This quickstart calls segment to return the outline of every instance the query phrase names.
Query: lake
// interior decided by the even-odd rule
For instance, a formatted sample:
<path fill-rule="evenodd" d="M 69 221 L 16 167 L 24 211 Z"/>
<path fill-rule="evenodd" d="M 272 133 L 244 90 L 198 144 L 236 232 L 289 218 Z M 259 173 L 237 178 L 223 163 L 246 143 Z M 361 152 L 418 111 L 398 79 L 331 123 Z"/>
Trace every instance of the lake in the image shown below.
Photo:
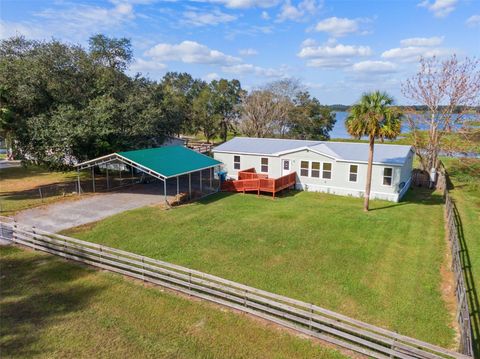
<path fill-rule="evenodd" d="M 335 112 L 336 116 L 336 122 L 333 129 L 330 132 L 330 137 L 332 140 L 339 139 L 350 139 L 353 137 L 348 134 L 345 128 L 345 120 L 348 116 L 348 112 Z M 441 153 L 446 156 L 457 157 L 463 157 L 480 158 L 480 154 L 476 153 Z M 409 133 L 409 127 L 405 120 L 402 124 L 402 133 Z M 367 137 L 363 137 L 361 138 L 367 140 Z"/>
<path fill-rule="evenodd" d="M 345 128 L 345 120 L 348 116 L 348 112 L 335 112 L 336 116 L 336 122 L 333 129 L 330 133 L 330 138 L 333 139 L 350 139 L 353 137 L 348 134 L 348 133 Z M 409 128 L 407 123 L 405 122 L 403 123 L 402 124 L 402 133 L 404 133 L 409 132 Z M 367 137 L 362 138 L 367 140 Z"/>

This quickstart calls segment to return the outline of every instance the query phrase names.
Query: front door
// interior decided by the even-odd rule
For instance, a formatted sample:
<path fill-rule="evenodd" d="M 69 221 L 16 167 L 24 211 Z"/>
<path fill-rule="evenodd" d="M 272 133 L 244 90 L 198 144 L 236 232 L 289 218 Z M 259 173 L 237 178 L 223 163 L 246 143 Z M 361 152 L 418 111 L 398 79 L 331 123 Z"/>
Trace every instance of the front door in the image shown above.
<path fill-rule="evenodd" d="M 282 176 L 284 176 L 290 173 L 291 173 L 291 162 L 290 160 L 282 159 Z"/>

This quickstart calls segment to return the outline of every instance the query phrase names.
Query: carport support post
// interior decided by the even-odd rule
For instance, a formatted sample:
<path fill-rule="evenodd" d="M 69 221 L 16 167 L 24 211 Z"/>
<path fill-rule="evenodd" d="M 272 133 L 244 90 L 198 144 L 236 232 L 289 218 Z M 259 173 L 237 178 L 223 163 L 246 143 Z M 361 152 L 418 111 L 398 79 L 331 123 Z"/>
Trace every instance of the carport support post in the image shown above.
<path fill-rule="evenodd" d="M 166 178 L 163 179 L 164 185 L 164 197 L 165 203 L 169 203 L 167 201 L 167 187 Z"/>
<path fill-rule="evenodd" d="M 92 166 L 92 184 L 93 192 L 95 192 L 96 191 L 95 186 L 95 175 L 94 166 Z"/>
<path fill-rule="evenodd" d="M 212 178 L 213 176 L 213 167 L 211 167 L 209 172 L 210 178 L 209 177 L 210 181 L 210 190 L 213 190 Z"/>
<path fill-rule="evenodd" d="M 78 168 L 77 169 L 77 183 L 78 189 L 77 187 L 78 193 L 79 196 L 81 194 L 80 179 L 80 172 Z"/>
<path fill-rule="evenodd" d="M 191 173 L 188 174 L 189 178 L 189 199 L 191 199 Z"/>
<path fill-rule="evenodd" d="M 200 177 L 200 196 L 202 193 L 202 182 L 203 170 L 201 170 L 199 171 Z"/>
<path fill-rule="evenodd" d="M 131 171 L 132 183 L 133 184 L 135 183 L 134 176 L 134 170 L 133 166 L 129 166 L 131 167 Z"/>
<path fill-rule="evenodd" d="M 177 175 L 176 179 L 177 187 L 177 198 L 179 194 L 179 178 Z"/>
<path fill-rule="evenodd" d="M 107 189 L 111 188 L 110 187 L 109 178 L 108 165 L 107 163 L 106 168 L 106 173 Z"/>

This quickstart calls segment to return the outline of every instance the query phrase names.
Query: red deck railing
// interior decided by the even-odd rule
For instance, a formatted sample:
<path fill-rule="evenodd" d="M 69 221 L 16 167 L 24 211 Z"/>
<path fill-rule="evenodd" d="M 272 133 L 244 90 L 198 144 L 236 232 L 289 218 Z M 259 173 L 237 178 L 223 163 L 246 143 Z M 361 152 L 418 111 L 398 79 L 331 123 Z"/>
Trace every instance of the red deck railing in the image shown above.
<path fill-rule="evenodd" d="M 271 193 L 274 198 L 275 194 L 280 191 L 287 188 L 294 187 L 296 183 L 296 173 L 294 172 L 276 179 L 270 178 L 266 175 L 256 173 L 254 168 L 249 168 L 251 169 L 243 170 L 238 172 L 238 180 L 229 180 L 222 183 L 222 190 L 227 191 L 240 192 L 257 191 L 257 195 L 261 192 L 267 192 Z"/>
<path fill-rule="evenodd" d="M 238 174 L 238 180 L 251 179 L 264 178 L 268 178 L 268 175 L 266 174 L 262 174 L 256 173 L 255 169 L 254 168 L 250 168 L 248 169 L 239 171 Z"/>

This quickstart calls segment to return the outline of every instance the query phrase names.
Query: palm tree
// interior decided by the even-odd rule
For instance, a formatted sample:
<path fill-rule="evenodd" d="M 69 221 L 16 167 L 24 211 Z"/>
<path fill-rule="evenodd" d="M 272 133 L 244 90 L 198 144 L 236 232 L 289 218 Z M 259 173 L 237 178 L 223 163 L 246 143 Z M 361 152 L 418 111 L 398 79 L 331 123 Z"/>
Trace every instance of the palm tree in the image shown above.
<path fill-rule="evenodd" d="M 364 210 L 368 212 L 369 206 L 369 200 L 371 187 L 372 165 L 373 160 L 375 139 L 378 138 L 383 142 L 384 139 L 394 139 L 400 134 L 401 130 L 400 122 L 402 114 L 398 109 L 391 107 L 394 102 L 393 98 L 384 92 L 377 91 L 363 94 L 360 100 L 357 104 L 353 105 L 345 122 L 346 128 L 349 134 L 357 138 L 364 136 L 369 136 L 369 153 L 364 204 Z"/>

